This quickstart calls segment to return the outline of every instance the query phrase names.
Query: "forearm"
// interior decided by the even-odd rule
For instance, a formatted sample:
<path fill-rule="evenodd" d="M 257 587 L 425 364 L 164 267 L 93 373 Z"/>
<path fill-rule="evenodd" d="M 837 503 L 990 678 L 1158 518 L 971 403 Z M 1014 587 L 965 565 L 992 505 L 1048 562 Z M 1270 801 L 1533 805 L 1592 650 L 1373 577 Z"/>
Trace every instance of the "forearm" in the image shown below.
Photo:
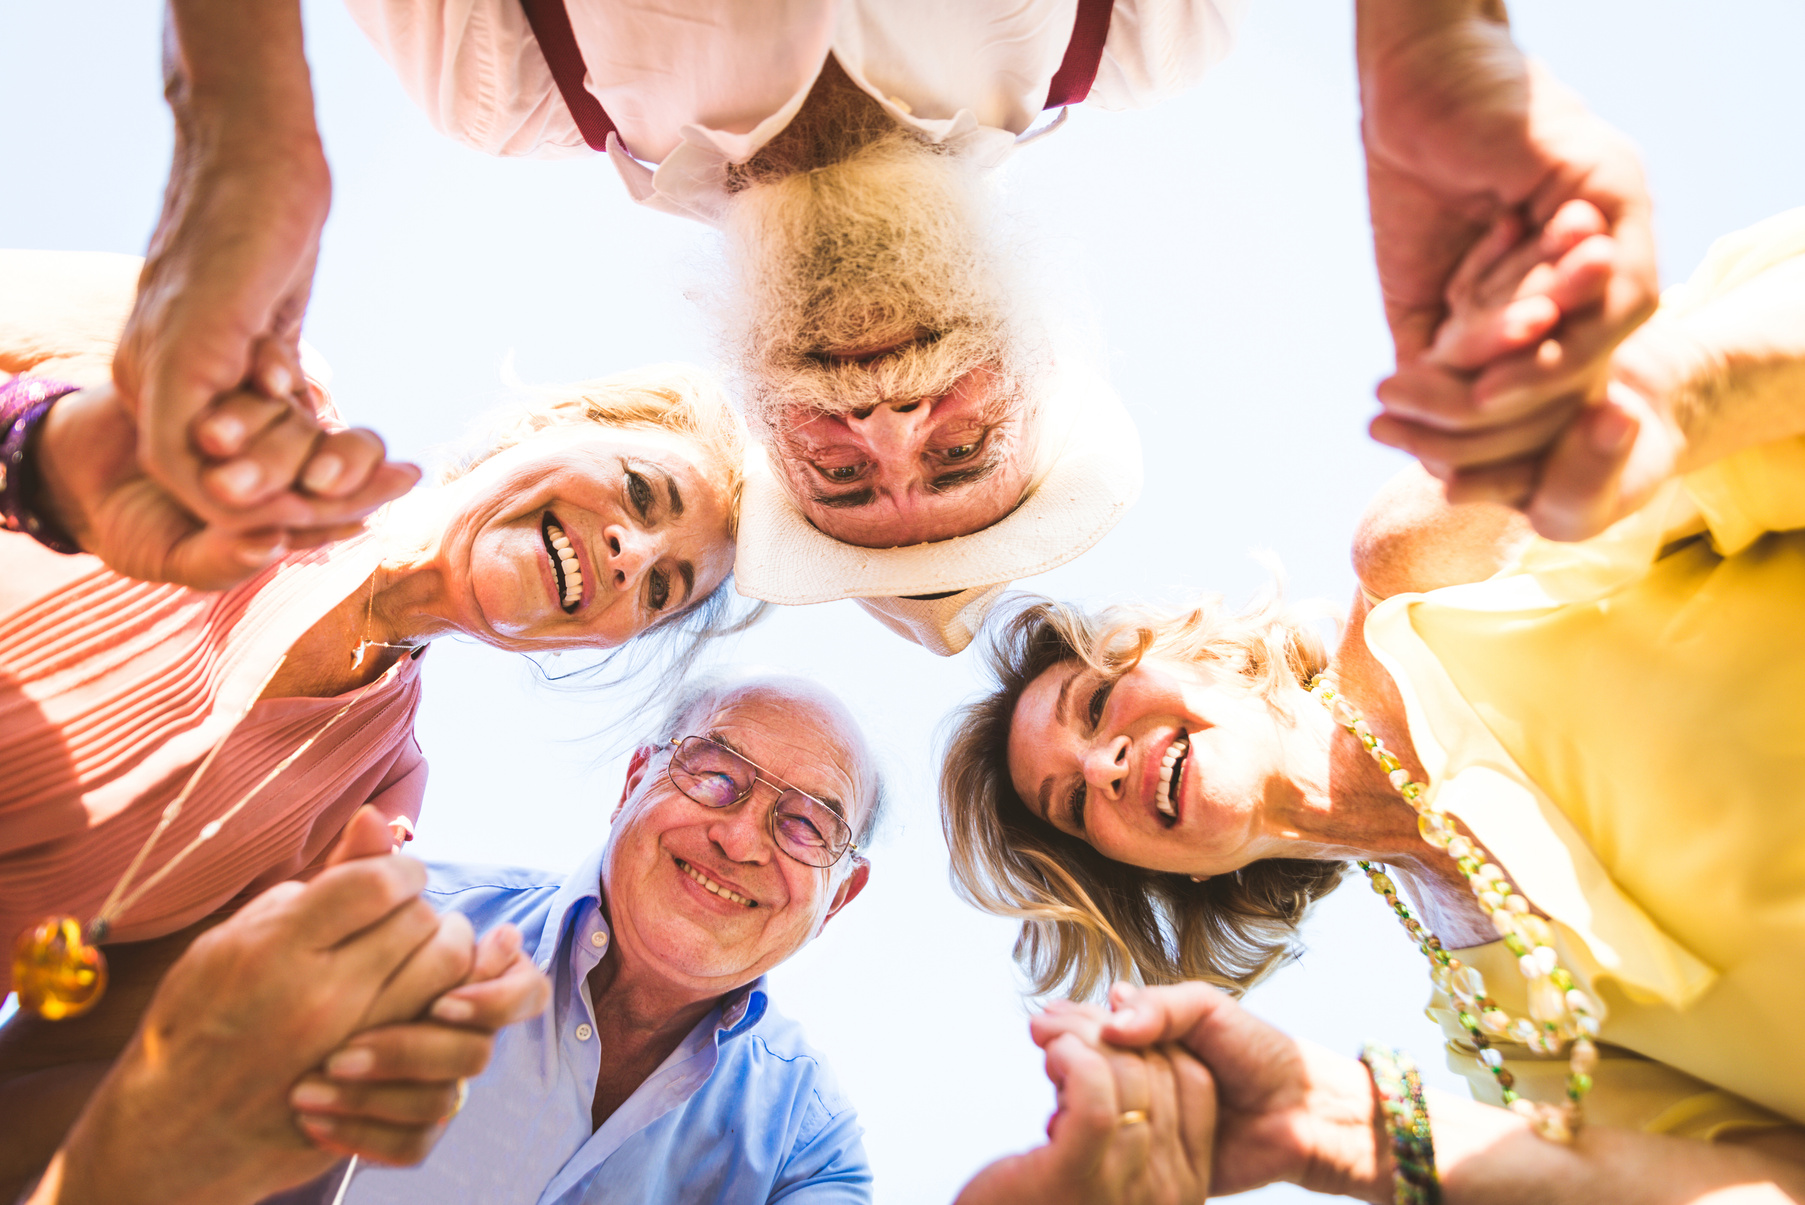
<path fill-rule="evenodd" d="M 1585 1128 L 1570 1146 L 1538 1138 L 1523 1120 L 1507 1111 L 1460 1098 L 1431 1093 L 1430 1106 L 1437 1163 L 1447 1205 L 1514 1205 L 1531 1200 L 1546 1205 L 1593 1205 L 1604 1200 L 1619 1205 L 1662 1205 L 1805 1202 L 1805 1166 L 1753 1149 L 1602 1126 Z"/>
<path fill-rule="evenodd" d="M 1667 328 L 1650 329 L 1651 339 L 1670 338 L 1679 343 L 1688 362 L 1672 400 L 1672 416 L 1685 437 L 1685 452 L 1678 467 L 1681 472 L 1692 471 L 1748 448 L 1805 433 L 1805 261 L 1793 261 L 1763 274 Z"/>
<path fill-rule="evenodd" d="M 1415 40 L 1466 20 L 1481 19 L 1499 24 L 1509 24 L 1504 0 L 1356 0 L 1356 57 L 1364 79 L 1371 64 Z"/>

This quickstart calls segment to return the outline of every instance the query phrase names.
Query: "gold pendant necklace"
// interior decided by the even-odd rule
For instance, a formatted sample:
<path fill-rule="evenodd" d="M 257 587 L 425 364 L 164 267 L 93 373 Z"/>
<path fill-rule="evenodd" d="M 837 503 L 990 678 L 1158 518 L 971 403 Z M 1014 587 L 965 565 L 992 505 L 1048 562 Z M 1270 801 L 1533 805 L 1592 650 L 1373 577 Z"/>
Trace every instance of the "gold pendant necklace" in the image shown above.
<path fill-rule="evenodd" d="M 1381 766 L 1391 784 L 1418 814 L 1418 830 L 1427 844 L 1451 856 L 1528 982 L 1529 1017 L 1510 1017 L 1488 993 L 1480 970 L 1452 956 L 1398 895 L 1393 880 L 1371 861 L 1357 861 L 1376 893 L 1381 894 L 1429 962 L 1432 982 L 1456 1003 L 1459 1021 L 1500 1088 L 1505 1105 L 1528 1121 L 1538 1134 L 1553 1141 L 1570 1142 L 1582 1123 L 1582 1100 L 1590 1090 L 1599 1055 L 1595 1043 L 1605 1012 L 1601 1005 L 1577 987 L 1570 973 L 1558 963 L 1552 926 L 1531 911 L 1528 899 L 1514 889 L 1501 867 L 1485 859 L 1470 839 L 1459 835 L 1453 818 L 1430 799 L 1426 785 L 1415 781 L 1323 674 L 1312 679 L 1308 690 Z M 1558 1054 L 1571 1043 L 1565 1102 L 1556 1106 L 1521 1097 L 1494 1041 L 1513 1041 L 1539 1053 Z"/>
<path fill-rule="evenodd" d="M 191 853 L 213 837 L 260 792 L 311 748 L 365 693 L 361 688 L 303 743 L 286 755 L 246 793 L 215 819 L 202 826 L 195 837 L 133 891 L 127 891 L 155 844 L 178 816 L 217 755 L 261 697 L 285 661 L 286 654 L 274 666 L 220 739 L 212 746 L 173 801 L 165 807 L 159 821 L 92 920 L 84 926 L 75 916 L 59 915 L 44 918 L 18 935 L 13 948 L 12 981 L 21 1008 L 51 1021 L 80 1016 L 100 1001 L 107 986 L 107 963 L 100 946 L 121 914 L 170 874 Z M 400 662 L 372 684 L 371 688 L 399 669 Z"/>

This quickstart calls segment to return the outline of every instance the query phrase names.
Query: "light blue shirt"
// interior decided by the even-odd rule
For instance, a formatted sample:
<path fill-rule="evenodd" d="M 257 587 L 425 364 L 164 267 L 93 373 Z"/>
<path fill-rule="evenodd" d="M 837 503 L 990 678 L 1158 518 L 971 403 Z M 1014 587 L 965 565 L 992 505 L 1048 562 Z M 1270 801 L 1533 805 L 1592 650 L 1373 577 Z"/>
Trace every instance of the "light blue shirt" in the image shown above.
<path fill-rule="evenodd" d="M 589 1205 L 599 1202 L 833 1205 L 870 1202 L 872 1179 L 854 1108 L 840 1092 L 822 1056 L 807 1044 L 798 1026 L 770 1006 L 763 978 L 725 998 L 597 1131 L 591 1129 L 591 1112 L 601 1058 L 586 977 L 605 952 L 612 935 L 600 909 L 600 850 L 561 885 L 542 872 L 433 864 L 425 898 L 438 909 L 466 914 L 479 934 L 506 920 L 520 927 L 525 951 L 553 981 L 552 1003 L 542 1016 L 504 1029 L 485 1073 L 470 1081 L 468 1101 L 425 1162 L 415 1169 L 358 1168 L 346 1196 L 347 1205 L 454 1205 Z"/>

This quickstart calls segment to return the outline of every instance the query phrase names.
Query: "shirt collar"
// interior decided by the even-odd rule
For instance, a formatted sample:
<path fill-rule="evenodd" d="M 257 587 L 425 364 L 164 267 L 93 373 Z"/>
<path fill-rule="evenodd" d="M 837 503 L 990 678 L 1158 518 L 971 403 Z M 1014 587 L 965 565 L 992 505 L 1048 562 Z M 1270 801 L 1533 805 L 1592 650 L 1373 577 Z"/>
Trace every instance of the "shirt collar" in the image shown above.
<path fill-rule="evenodd" d="M 589 853 L 556 892 L 540 935 L 536 960 L 541 971 L 555 978 L 561 965 L 569 965 L 572 983 L 579 981 L 605 953 L 612 931 L 601 904 L 600 871 L 606 845 Z M 764 1017 L 768 1004 L 767 977 L 761 977 L 722 996 L 715 1028 L 715 1045 L 748 1032 Z"/>

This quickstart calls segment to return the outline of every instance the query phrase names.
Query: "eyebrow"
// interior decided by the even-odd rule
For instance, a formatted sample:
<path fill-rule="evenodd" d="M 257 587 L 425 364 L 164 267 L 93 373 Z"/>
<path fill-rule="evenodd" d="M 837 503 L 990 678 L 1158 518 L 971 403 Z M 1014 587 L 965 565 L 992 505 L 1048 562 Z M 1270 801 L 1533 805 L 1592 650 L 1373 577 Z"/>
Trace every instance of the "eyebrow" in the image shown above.
<path fill-rule="evenodd" d="M 769 773 L 757 765 L 748 754 L 723 735 L 713 730 L 705 734 L 706 738 L 732 751 L 754 766 L 762 774 Z M 788 789 L 795 790 L 827 806 L 839 816 L 842 820 L 846 820 L 846 812 L 843 804 L 837 799 L 825 796 L 815 795 L 791 784 L 783 783 Z"/>
<path fill-rule="evenodd" d="M 930 481 L 927 487 L 932 492 L 943 493 L 980 482 L 996 473 L 1001 466 L 1001 457 L 994 455 L 982 463 L 941 474 Z"/>
<path fill-rule="evenodd" d="M 661 467 L 656 467 L 656 471 L 663 479 L 667 492 L 671 514 L 675 517 L 681 517 L 684 512 L 684 502 L 676 482 L 670 473 Z"/>
<path fill-rule="evenodd" d="M 692 562 L 684 560 L 677 563 L 677 571 L 683 580 L 685 589 L 683 599 L 679 606 L 687 606 L 694 594 L 695 584 L 695 572 Z"/>
<path fill-rule="evenodd" d="M 817 493 L 811 496 L 813 502 L 832 509 L 852 509 L 870 505 L 877 499 L 876 490 L 869 488 L 865 488 L 838 494 Z"/>
<path fill-rule="evenodd" d="M 1067 678 L 1059 690 L 1055 705 L 1055 719 L 1061 728 L 1069 725 L 1068 709 L 1072 687 L 1081 675 L 1081 671 L 1075 669 Z M 1049 775 L 1042 781 L 1038 795 L 1038 801 L 1040 805 L 1041 819 L 1047 823 L 1052 824 L 1050 812 L 1051 794 L 1055 775 Z"/>

